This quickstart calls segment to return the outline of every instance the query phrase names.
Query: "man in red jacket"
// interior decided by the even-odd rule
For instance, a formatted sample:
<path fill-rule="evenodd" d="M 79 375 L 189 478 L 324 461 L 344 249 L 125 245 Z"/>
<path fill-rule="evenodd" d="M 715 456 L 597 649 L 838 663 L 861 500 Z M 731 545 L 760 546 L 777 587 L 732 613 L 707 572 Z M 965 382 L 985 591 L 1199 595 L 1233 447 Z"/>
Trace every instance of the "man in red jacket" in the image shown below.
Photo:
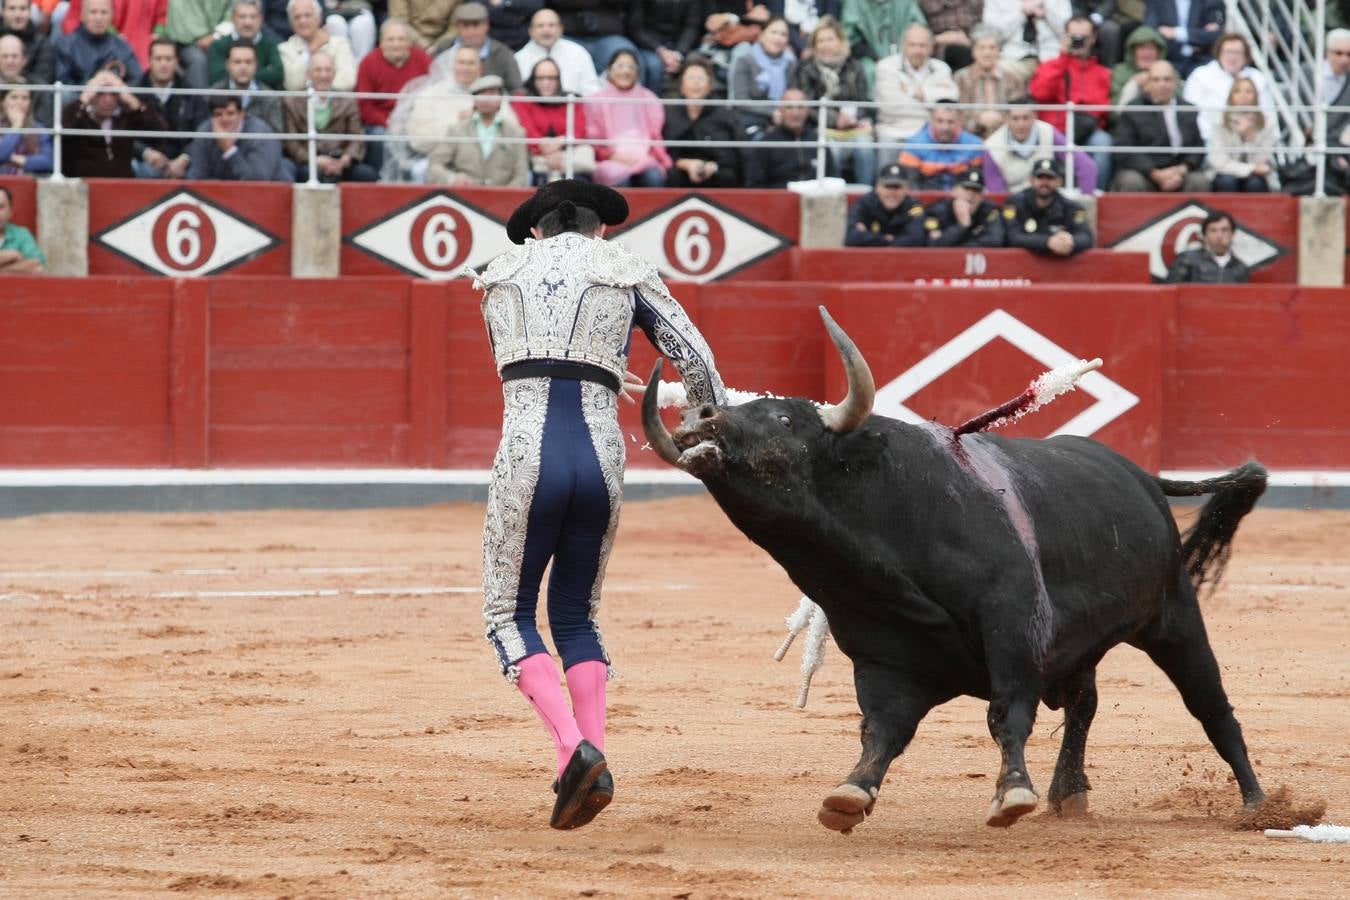
<path fill-rule="evenodd" d="M 385 20 L 380 29 L 378 49 L 364 56 L 359 64 L 356 91 L 361 92 L 397 94 L 411 81 L 429 72 L 431 60 L 427 53 L 415 44 L 411 26 L 402 19 L 390 18 Z M 397 101 L 394 97 L 381 98 L 364 98 L 357 100 L 364 130 L 367 135 L 383 135 L 387 133 L 388 118 Z M 378 173 L 381 169 L 384 157 L 384 144 L 380 142 L 367 142 L 364 160 Z"/>
<path fill-rule="evenodd" d="M 1111 70 L 1099 63 L 1092 53 L 1095 42 L 1095 25 L 1088 17 L 1076 16 L 1068 21 L 1061 43 L 1061 55 L 1040 64 L 1027 89 L 1036 102 L 1046 104 L 1108 105 L 1110 101 Z M 1061 110 L 1041 111 L 1039 116 L 1081 146 L 1106 147 L 1112 143 L 1107 127 L 1107 110 L 1083 112 L 1075 111 L 1071 135 L 1067 126 L 1067 113 Z M 1101 151 L 1092 153 L 1098 168 L 1098 187 L 1104 190 L 1109 183 L 1111 172 L 1111 154 Z"/>

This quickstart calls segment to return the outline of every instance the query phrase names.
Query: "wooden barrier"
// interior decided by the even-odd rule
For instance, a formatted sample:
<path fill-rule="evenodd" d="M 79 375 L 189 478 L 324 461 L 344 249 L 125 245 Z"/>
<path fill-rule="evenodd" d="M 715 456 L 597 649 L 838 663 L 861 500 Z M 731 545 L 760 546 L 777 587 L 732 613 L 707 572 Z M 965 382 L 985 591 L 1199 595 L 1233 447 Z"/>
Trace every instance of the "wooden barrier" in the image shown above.
<path fill-rule="evenodd" d="M 812 249 L 794 248 L 789 254 L 789 276 L 794 280 L 996 288 L 1026 286 L 1033 284 L 1150 284 L 1148 253 L 1089 250 L 1069 258 L 1039 255 L 1020 248 L 987 249 L 979 248 L 926 248 L 920 252 L 906 248 L 866 248 Z"/>
<path fill-rule="evenodd" d="M 260 466 L 485 467 L 496 447 L 502 401 L 479 310 L 479 296 L 465 280 L 437 283 L 385 278 L 312 279 L 240 278 L 207 279 L 11 277 L 0 295 L 0 466 Z M 880 414 L 955 424 L 1018 393 L 1032 377 L 1066 359 L 1101 355 L 1107 362 L 1101 377 L 1006 433 L 1039 436 L 1061 428 L 1089 432 L 1150 468 L 1221 468 L 1255 455 L 1272 468 L 1350 469 L 1350 376 L 1341 364 L 1342 337 L 1350 328 L 1350 313 L 1341 290 L 1229 286 L 1221 293 L 1204 287 L 1044 285 L 999 291 L 914 285 L 899 296 L 891 285 L 742 281 L 673 287 L 711 342 L 728 386 L 831 401 L 843 395 L 843 378 L 815 308 L 824 303 L 857 340 L 874 370 Z M 660 466 L 645 450 L 636 408 L 623 405 L 620 422 L 632 439 L 630 466 Z M 646 375 L 655 354 L 637 335 L 629 368 Z"/>

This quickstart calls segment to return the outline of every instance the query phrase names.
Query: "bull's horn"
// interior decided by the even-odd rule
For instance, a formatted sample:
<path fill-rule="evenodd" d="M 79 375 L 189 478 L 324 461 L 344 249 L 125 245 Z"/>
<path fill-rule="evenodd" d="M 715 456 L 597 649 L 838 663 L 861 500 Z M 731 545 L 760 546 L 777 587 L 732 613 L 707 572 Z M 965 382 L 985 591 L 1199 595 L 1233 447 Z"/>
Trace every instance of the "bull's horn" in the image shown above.
<path fill-rule="evenodd" d="M 642 418 L 644 431 L 650 445 L 662 460 L 674 466 L 679 466 L 680 453 L 660 417 L 657 398 L 663 364 L 662 360 L 658 357 L 648 382 L 642 404 Z"/>
<path fill-rule="evenodd" d="M 819 309 L 826 328 L 840 356 L 848 377 L 848 392 L 840 405 L 821 408 L 820 415 L 826 427 L 837 434 L 849 432 L 866 420 L 871 413 L 875 395 L 875 384 L 869 367 L 854 343 L 834 321 L 823 305 Z"/>

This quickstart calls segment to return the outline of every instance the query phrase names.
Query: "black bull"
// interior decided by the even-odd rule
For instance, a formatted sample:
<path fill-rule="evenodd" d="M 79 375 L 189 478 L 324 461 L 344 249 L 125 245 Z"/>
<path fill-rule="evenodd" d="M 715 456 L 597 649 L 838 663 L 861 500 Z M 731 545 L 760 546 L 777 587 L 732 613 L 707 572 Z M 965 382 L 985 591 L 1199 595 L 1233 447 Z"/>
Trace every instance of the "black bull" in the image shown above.
<path fill-rule="evenodd" d="M 1108 649 L 1123 642 L 1141 649 L 1167 674 L 1235 777 L 1248 807 L 1264 799 L 1210 647 L 1197 600 L 1197 587 L 1221 573 L 1236 527 L 1265 488 L 1265 471 L 1253 462 L 1210 482 L 1178 482 L 1154 477 L 1098 442 L 1076 436 L 1020 441 L 981 433 L 959 436 L 939 425 L 915 426 L 870 413 L 875 389 L 864 359 L 822 308 L 825 323 L 849 373 L 849 394 L 839 406 L 821 408 L 799 399 L 761 399 L 737 406 L 692 408 L 672 436 L 660 421 L 656 400 L 659 360 L 643 400 L 643 420 L 649 441 L 663 459 L 699 477 L 733 523 L 780 564 L 799 588 L 823 608 L 838 647 L 851 659 L 861 713 L 862 757 L 844 782 L 824 799 L 818 818 L 826 827 L 847 832 L 870 814 L 888 766 L 906 747 L 927 711 L 961 694 L 988 699 L 987 726 L 1003 757 L 987 824 L 1007 827 L 1039 803 L 1023 760 L 1039 701 L 1066 712 L 1062 744 L 1048 798 L 1057 813 L 1086 810 L 1085 743 L 1097 704 L 1095 668 Z M 1165 497 L 1213 494 L 1183 542 Z"/>

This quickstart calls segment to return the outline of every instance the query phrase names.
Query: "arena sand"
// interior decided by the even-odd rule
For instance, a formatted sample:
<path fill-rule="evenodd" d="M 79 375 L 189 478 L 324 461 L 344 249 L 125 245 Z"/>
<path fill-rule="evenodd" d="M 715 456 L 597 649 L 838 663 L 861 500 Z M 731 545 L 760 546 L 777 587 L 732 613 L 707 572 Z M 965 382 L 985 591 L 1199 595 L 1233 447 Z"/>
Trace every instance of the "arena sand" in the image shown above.
<path fill-rule="evenodd" d="M 847 838 L 816 824 L 818 802 L 856 762 L 858 718 L 848 662 L 831 646 L 806 710 L 795 709 L 800 644 L 781 665 L 770 660 L 799 597 L 776 565 L 732 528 L 708 498 L 629 503 L 611 566 L 602 619 L 616 665 L 608 751 L 618 787 L 614 804 L 588 828 L 567 834 L 548 829 L 552 749 L 524 700 L 500 679 L 479 618 L 481 505 L 381 511 L 53 516 L 0 521 L 0 895 L 7 897 L 766 897 L 1343 896 L 1350 879 L 1350 848 L 1274 840 L 1235 829 L 1240 805 L 1228 772 L 1159 670 L 1131 648 L 1113 650 L 1099 670 L 1100 708 L 1089 745 L 1091 817 L 1064 821 L 1041 811 L 1004 832 L 981 825 L 998 762 L 979 701 L 961 699 L 933 712 L 890 774 L 872 818 Z M 1210 635 L 1266 790 L 1286 785 L 1294 797 L 1326 800 L 1328 821 L 1350 825 L 1350 513 L 1258 510 L 1244 524 L 1224 587 L 1205 603 Z M 1043 797 L 1057 752 L 1059 715 L 1043 708 L 1027 753 Z"/>

